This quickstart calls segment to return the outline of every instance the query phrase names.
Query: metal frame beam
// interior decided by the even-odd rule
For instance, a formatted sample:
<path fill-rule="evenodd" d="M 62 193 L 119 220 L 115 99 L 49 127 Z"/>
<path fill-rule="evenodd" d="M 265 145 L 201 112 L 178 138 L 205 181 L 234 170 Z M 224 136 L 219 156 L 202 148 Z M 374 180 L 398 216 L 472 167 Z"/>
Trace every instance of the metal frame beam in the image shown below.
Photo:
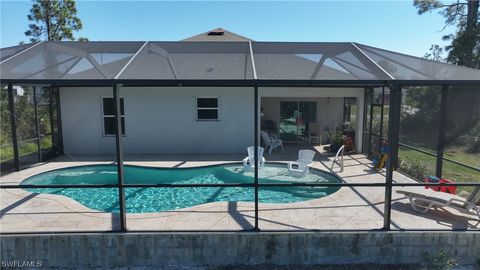
<path fill-rule="evenodd" d="M 441 91 L 440 112 L 439 123 L 437 148 L 436 163 L 436 175 L 438 178 L 442 178 L 443 157 L 444 153 L 445 137 L 447 117 L 448 94 L 449 88 L 447 85 L 443 85 Z"/>
<path fill-rule="evenodd" d="M 36 141 L 38 154 L 38 161 L 41 162 L 42 160 L 42 156 L 40 142 L 41 138 L 40 131 L 38 115 L 38 111 L 37 102 L 38 104 L 37 97 L 37 86 L 33 86 L 33 97 L 34 113 L 35 127 L 35 131 L 37 139 Z"/>
<path fill-rule="evenodd" d="M 370 104 L 369 102 L 370 107 L 369 116 L 370 114 L 369 123 L 369 128 L 368 145 L 368 156 L 371 156 L 371 150 L 372 152 L 371 145 L 372 135 L 373 117 L 373 102 L 374 92 L 374 88 L 371 88 L 369 89 L 370 93 Z"/>
<path fill-rule="evenodd" d="M 148 41 L 146 41 L 137 51 L 130 59 L 125 65 L 117 74 L 114 78 L 114 79 L 118 79 L 125 70 L 127 69 L 137 56 L 148 43 Z"/>
<path fill-rule="evenodd" d="M 385 87 L 383 87 L 382 90 L 382 98 L 381 109 L 380 130 L 379 135 L 380 135 L 378 148 L 380 151 L 381 146 L 381 142 L 384 135 L 383 133 L 384 121 L 384 116 L 385 98 Z"/>
<path fill-rule="evenodd" d="M 327 57 L 324 53 L 321 58 L 317 64 L 315 68 L 310 77 L 310 79 L 312 79 L 313 80 L 318 74 L 320 70 L 323 66 L 324 62 L 326 61 Z"/>
<path fill-rule="evenodd" d="M 216 80 L 212 79 L 200 80 L 179 80 L 175 79 L 157 80 L 123 79 L 115 80 L 93 79 L 86 80 L 82 79 L 0 79 L 0 83 L 5 84 L 11 83 L 14 84 L 33 85 L 33 84 L 80 87 L 85 86 L 110 87 L 114 83 L 122 84 L 125 87 L 133 87 L 137 86 L 148 87 L 175 86 L 198 86 L 221 87 L 225 86 L 240 87 L 251 87 L 255 86 L 262 87 L 357 87 L 361 88 L 371 86 L 373 87 L 388 86 L 388 81 L 382 80 L 289 80 L 243 79 L 226 79 Z"/>
<path fill-rule="evenodd" d="M 127 231 L 126 218 L 125 200 L 124 183 L 123 152 L 122 135 L 121 107 L 121 104 L 119 92 L 120 85 L 114 84 L 113 87 L 113 94 L 115 117 L 115 121 L 116 127 L 115 131 L 116 145 L 116 160 L 118 180 L 118 184 L 117 186 L 119 194 L 120 224 L 120 230 L 123 232 Z"/>
<path fill-rule="evenodd" d="M 447 84 L 450 85 L 476 85 L 480 86 L 480 80 L 290 80 L 246 79 L 222 79 L 218 80 L 210 79 L 201 80 L 193 79 L 178 80 L 174 79 L 163 79 L 159 80 L 153 79 L 121 79 L 117 80 L 111 79 L 3 79 L 0 79 L 0 84 L 21 84 L 28 85 L 37 84 L 63 86 L 102 86 L 109 87 L 114 83 L 122 84 L 124 86 L 147 86 L 151 87 L 170 86 L 209 86 L 213 87 L 222 86 L 246 86 L 251 87 L 255 85 L 259 87 L 370 87 L 380 87 L 395 84 L 406 86 L 439 86 Z"/>
<path fill-rule="evenodd" d="M 254 174 L 255 194 L 254 193 L 255 201 L 255 216 L 254 229 L 255 231 L 259 231 L 259 226 L 258 222 L 259 218 L 258 204 L 259 200 L 259 191 L 258 170 L 258 166 L 259 162 L 258 157 L 259 137 L 258 139 L 259 132 L 258 125 L 259 127 L 258 114 L 259 103 L 258 100 L 258 88 L 256 85 L 254 88 L 254 166 L 255 166 L 254 170 Z"/>
<path fill-rule="evenodd" d="M 366 149 L 364 149 L 365 143 L 366 127 L 367 129 L 366 118 L 367 98 L 367 94 L 368 88 L 364 88 L 364 97 L 363 95 L 364 102 L 364 106 L 362 111 L 363 115 L 362 130 L 363 134 L 362 135 L 362 139 L 361 152 L 364 153 Z"/>
<path fill-rule="evenodd" d="M 58 144 L 57 146 L 62 154 L 64 153 L 63 142 L 63 134 L 62 123 L 61 118 L 62 120 L 61 114 L 60 95 L 60 89 L 57 87 L 55 87 L 56 91 L 55 92 L 55 96 L 57 116 L 56 120 L 57 122 L 58 128 L 58 132 L 57 137 L 58 135 Z"/>
<path fill-rule="evenodd" d="M 14 156 L 14 162 L 15 170 L 19 172 L 21 168 L 20 164 L 18 146 L 17 130 L 16 119 L 13 90 L 13 85 L 9 83 L 8 88 L 8 104 L 10 117 L 11 127 L 11 135 L 13 148 Z"/>
<path fill-rule="evenodd" d="M 253 77 L 255 81 L 256 80 L 258 79 L 257 75 L 255 62 L 252 43 L 251 41 L 248 41 L 249 47 L 249 52 L 251 61 Z"/>
<path fill-rule="evenodd" d="M 57 141 L 56 139 L 57 135 L 54 130 L 55 130 L 55 125 L 54 120 L 55 122 L 53 111 L 54 110 L 53 103 L 53 87 L 49 87 L 48 89 L 49 93 L 49 111 L 50 125 L 50 129 L 53 154 L 54 156 L 57 152 L 56 149 L 57 147 L 55 143 Z"/>
<path fill-rule="evenodd" d="M 398 85 L 394 85 L 390 90 L 389 122 L 388 131 L 388 142 L 390 150 L 388 159 L 387 163 L 386 178 L 385 189 L 384 212 L 384 224 L 383 229 L 388 230 L 390 229 L 391 221 L 391 211 L 393 179 L 393 172 L 396 166 L 396 158 L 398 154 L 399 131 L 400 121 L 401 104 L 402 92 L 402 87 Z"/>
<path fill-rule="evenodd" d="M 390 80 L 395 80 L 395 77 L 390 74 L 384 69 L 374 61 L 354 43 L 352 42 L 351 44 L 354 49 L 352 52 L 362 64 L 366 66 L 370 71 L 370 73 L 374 74 L 377 78 L 387 78 Z"/>

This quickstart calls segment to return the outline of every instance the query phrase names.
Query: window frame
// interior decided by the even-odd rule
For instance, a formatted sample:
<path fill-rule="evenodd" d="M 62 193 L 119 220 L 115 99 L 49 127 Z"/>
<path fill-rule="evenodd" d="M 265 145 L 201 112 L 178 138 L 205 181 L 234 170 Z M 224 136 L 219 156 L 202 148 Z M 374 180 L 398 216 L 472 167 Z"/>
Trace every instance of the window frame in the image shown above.
<path fill-rule="evenodd" d="M 216 122 L 220 121 L 220 97 L 218 96 L 196 96 L 194 97 L 195 111 L 195 121 L 200 122 Z M 199 110 L 216 110 L 217 112 L 217 118 L 215 119 L 200 119 L 198 114 Z M 217 106 L 215 107 L 198 107 L 198 100 L 201 99 L 216 99 L 217 101 Z"/>
<path fill-rule="evenodd" d="M 112 99 L 113 101 L 113 97 L 107 96 L 103 96 L 100 98 L 101 108 L 101 118 L 102 132 L 102 136 L 105 137 L 114 137 L 116 136 L 115 132 L 114 134 L 106 134 L 105 125 L 105 119 L 107 118 L 111 118 L 115 119 L 115 114 L 111 115 L 105 115 L 104 112 L 104 99 Z M 124 110 L 123 114 L 120 115 L 121 120 L 123 120 L 125 132 L 122 135 L 122 137 L 126 137 L 126 129 L 125 110 L 125 101 L 124 97 L 120 97 L 121 103 L 123 99 Z"/>

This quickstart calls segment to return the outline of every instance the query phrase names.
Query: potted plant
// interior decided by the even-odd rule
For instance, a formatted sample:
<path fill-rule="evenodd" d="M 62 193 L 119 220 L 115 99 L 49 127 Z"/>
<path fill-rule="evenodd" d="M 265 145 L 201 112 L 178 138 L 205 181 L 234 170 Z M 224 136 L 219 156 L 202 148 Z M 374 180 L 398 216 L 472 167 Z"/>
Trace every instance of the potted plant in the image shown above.
<path fill-rule="evenodd" d="M 338 150 L 343 144 L 343 135 L 339 134 L 335 134 L 332 139 L 331 142 L 330 150 L 332 153 L 336 153 Z"/>

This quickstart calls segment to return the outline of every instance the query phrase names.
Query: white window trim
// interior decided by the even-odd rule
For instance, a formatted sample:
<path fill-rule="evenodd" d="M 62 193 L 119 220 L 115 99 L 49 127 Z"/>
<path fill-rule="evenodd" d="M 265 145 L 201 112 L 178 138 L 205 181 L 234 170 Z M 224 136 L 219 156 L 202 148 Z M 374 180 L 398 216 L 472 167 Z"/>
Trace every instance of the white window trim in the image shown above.
<path fill-rule="evenodd" d="M 194 102 L 195 112 L 194 110 L 195 118 L 194 116 L 195 121 L 200 122 L 219 122 L 220 120 L 220 97 L 218 96 L 195 96 L 194 98 Z M 217 110 L 217 119 L 199 119 L 198 116 L 198 110 Z M 213 98 L 217 99 L 217 107 L 198 107 L 198 99 L 202 99 L 200 98 Z"/>
<path fill-rule="evenodd" d="M 115 115 L 106 115 L 104 114 L 103 101 L 106 98 L 114 99 L 110 96 L 102 96 L 100 99 L 101 118 L 102 134 L 103 137 L 114 137 L 117 135 L 115 134 L 106 134 L 105 129 L 105 124 L 104 119 L 110 117 L 115 117 Z M 125 134 L 122 134 L 122 137 L 126 137 L 127 132 L 125 116 L 125 112 L 122 116 L 121 114 L 121 118 L 123 118 L 125 123 Z M 124 100 L 124 111 L 126 110 L 125 107 L 125 99 L 122 97 L 119 98 Z"/>

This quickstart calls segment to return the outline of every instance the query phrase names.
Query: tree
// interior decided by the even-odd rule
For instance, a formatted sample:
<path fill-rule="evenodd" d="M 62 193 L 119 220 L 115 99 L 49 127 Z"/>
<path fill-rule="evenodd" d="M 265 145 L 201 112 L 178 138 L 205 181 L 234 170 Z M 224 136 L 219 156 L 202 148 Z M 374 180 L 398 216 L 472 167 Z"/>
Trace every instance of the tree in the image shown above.
<path fill-rule="evenodd" d="M 422 91 L 426 86 L 415 92 L 411 90 L 408 94 L 407 99 L 416 101 L 418 106 L 418 113 L 409 117 L 416 119 L 411 120 L 417 131 L 427 134 L 430 130 L 436 130 L 435 124 L 430 127 L 422 122 L 431 123 L 438 123 L 438 121 L 445 121 L 447 126 L 445 141 L 446 145 L 453 145 L 465 147 L 467 151 L 479 153 L 480 149 L 480 115 L 478 109 L 478 102 L 480 98 L 480 93 L 475 85 L 471 86 L 451 86 L 448 96 L 448 111 L 446 119 L 437 119 L 429 118 L 429 114 L 438 118 L 439 114 L 438 110 L 440 93 Z M 444 29 L 448 26 L 456 26 L 455 33 L 444 35 L 443 40 L 452 42 L 444 49 L 437 45 L 432 45 L 429 53 L 425 54 L 425 58 L 440 61 L 444 60 L 450 63 L 480 69 L 480 25 L 479 0 L 433 0 L 414 0 L 414 5 L 417 9 L 419 15 L 427 12 L 438 11 L 445 19 Z M 443 52 L 449 53 L 443 60 Z"/>
<path fill-rule="evenodd" d="M 32 42 L 37 42 L 43 40 L 75 40 L 73 33 L 81 29 L 82 27 L 82 22 L 77 16 L 77 11 L 75 1 L 71 0 L 34 0 L 30 13 L 27 17 L 29 21 L 34 23 L 29 24 L 29 29 L 24 34 L 29 37 Z M 83 40 L 86 38 L 80 38 Z"/>
<path fill-rule="evenodd" d="M 479 10 L 479 0 L 457 0 L 453 2 L 445 3 L 439 0 L 414 0 L 414 5 L 417 9 L 419 14 L 423 14 L 427 12 L 438 11 L 445 19 L 444 29 L 451 24 L 457 26 L 456 33 L 446 35 L 442 38 L 446 41 L 451 41 L 451 44 L 445 47 L 448 54 L 447 61 L 456 64 L 476 68 L 480 68 L 480 28 L 479 19 L 480 15 Z"/>
<path fill-rule="evenodd" d="M 431 60 L 443 62 L 446 60 L 443 56 L 444 51 L 443 48 L 438 45 L 431 45 L 429 52 L 424 55 L 424 58 Z"/>

